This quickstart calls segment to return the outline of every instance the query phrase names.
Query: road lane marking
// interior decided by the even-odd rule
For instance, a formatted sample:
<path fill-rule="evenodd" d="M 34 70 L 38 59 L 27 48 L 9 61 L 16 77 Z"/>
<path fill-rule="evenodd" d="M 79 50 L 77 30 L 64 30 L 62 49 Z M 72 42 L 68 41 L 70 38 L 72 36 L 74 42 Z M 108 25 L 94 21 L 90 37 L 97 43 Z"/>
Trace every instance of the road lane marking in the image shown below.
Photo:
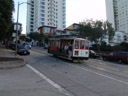
<path fill-rule="evenodd" d="M 80 67 L 75 65 L 64 62 L 60 60 L 59 61 L 67 64 L 74 67 L 84 70 L 90 72 L 94 74 L 96 74 L 100 76 L 108 78 L 112 80 L 117 81 L 121 83 L 126 84 L 128 85 L 128 82 L 127 82 L 120 80 L 117 79 L 109 76 L 105 75 L 92 71 L 85 68 Z M 53 60 L 57 60 L 56 59 L 49 57 L 47 57 Z M 102 68 L 103 69 L 101 69 L 100 67 L 100 70 L 107 70 Z"/>
<path fill-rule="evenodd" d="M 121 82 L 119 83 L 127 84 L 128 86 L 128 82 L 123 81 L 109 76 L 98 73 L 85 68 L 80 67 L 66 62 L 59 60 L 59 61 L 67 64 L 76 68 L 77 68 L 87 71 L 91 73 L 96 74 L 103 77 L 116 81 Z M 57 60 L 51 57 L 48 57 L 50 59 L 55 60 Z"/>
<path fill-rule="evenodd" d="M 95 67 L 98 69 L 104 71 L 108 71 L 106 69 L 99 67 Z"/>
<path fill-rule="evenodd" d="M 65 89 L 63 88 L 59 85 L 50 79 L 40 72 L 33 67 L 28 64 L 26 66 L 36 73 L 38 75 L 43 79 L 47 81 L 47 82 L 53 86 L 61 92 L 65 92 Z M 67 96 L 72 96 L 67 93 L 63 93 Z"/>
<path fill-rule="evenodd" d="M 108 78 L 112 80 L 117 81 L 121 83 L 127 84 L 128 86 L 128 82 L 123 81 L 109 76 L 105 75 L 92 71 L 85 68 L 79 67 L 72 64 L 68 64 L 68 65 L 81 69 L 89 72 L 92 73 L 96 74 L 100 76 Z"/>
<path fill-rule="evenodd" d="M 116 68 L 111 68 L 112 67 L 106 66 L 106 64 L 100 62 L 98 62 L 98 64 L 93 64 L 96 65 L 96 66 L 103 65 L 103 67 L 107 68 L 107 69 L 113 70 L 113 71 L 119 71 L 119 69 L 116 69 Z M 97 63 L 95 61 L 87 61 L 92 63 Z M 99 65 L 98 65 L 99 64 Z"/>
<path fill-rule="evenodd" d="M 60 91 L 64 90 L 63 89 L 63 88 L 51 80 L 43 74 L 37 70 L 33 67 L 29 65 L 26 66 L 32 70 L 43 79 L 47 81 L 49 83 Z"/>

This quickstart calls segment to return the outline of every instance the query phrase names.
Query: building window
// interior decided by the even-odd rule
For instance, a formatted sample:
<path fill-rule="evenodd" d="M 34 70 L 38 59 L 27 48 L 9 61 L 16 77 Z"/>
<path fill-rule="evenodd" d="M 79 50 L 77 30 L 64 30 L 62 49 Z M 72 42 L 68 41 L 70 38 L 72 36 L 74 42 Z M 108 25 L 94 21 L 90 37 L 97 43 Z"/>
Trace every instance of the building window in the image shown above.
<path fill-rule="evenodd" d="M 39 24 L 44 25 L 44 22 L 42 22 Z"/>
<path fill-rule="evenodd" d="M 63 28 L 65 28 L 65 25 L 63 25 Z"/>
<path fill-rule="evenodd" d="M 50 28 L 46 27 L 44 27 L 43 30 L 44 33 L 50 33 Z"/>
<path fill-rule="evenodd" d="M 45 11 L 46 10 L 42 10 L 40 11 L 44 13 Z"/>
<path fill-rule="evenodd" d="M 34 17 L 34 15 L 31 15 L 31 17 Z"/>
<path fill-rule="evenodd" d="M 30 23 L 33 24 L 33 22 Z"/>
<path fill-rule="evenodd" d="M 34 10 L 34 8 L 31 8 L 31 10 Z"/>
<path fill-rule="evenodd" d="M 33 32 L 33 29 L 31 29 L 31 32 Z"/>
<path fill-rule="evenodd" d="M 45 5 L 45 3 L 43 2 L 40 4 Z"/>
<path fill-rule="evenodd" d="M 46 7 L 42 6 L 40 7 L 44 9 Z"/>
<path fill-rule="evenodd" d="M 42 21 L 44 21 L 44 18 L 41 18 Z"/>
<path fill-rule="evenodd" d="M 44 17 L 44 14 L 41 14 L 42 17 Z"/>

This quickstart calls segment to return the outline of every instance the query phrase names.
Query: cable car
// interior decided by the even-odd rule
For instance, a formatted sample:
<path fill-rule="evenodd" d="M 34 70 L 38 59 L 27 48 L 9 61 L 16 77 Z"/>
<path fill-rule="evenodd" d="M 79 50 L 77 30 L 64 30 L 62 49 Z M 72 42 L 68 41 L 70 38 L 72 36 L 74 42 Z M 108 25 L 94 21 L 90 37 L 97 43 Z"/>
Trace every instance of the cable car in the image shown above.
<path fill-rule="evenodd" d="M 75 60 L 87 60 L 89 57 L 89 41 L 82 38 L 50 38 L 49 40 L 48 47 L 49 45 L 48 49 L 48 53 L 54 54 L 52 55 L 54 56 L 61 57 L 66 59 L 74 61 Z"/>

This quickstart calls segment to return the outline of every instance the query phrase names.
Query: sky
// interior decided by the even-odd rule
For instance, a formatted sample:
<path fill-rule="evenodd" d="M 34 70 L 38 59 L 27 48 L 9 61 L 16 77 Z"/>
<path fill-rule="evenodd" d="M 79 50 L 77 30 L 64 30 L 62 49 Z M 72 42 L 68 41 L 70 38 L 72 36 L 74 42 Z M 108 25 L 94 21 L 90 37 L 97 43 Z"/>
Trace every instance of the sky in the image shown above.
<path fill-rule="evenodd" d="M 74 23 L 78 23 L 83 21 L 87 19 L 100 20 L 106 20 L 106 13 L 105 0 L 66 0 L 66 27 L 67 27 Z M 25 3 L 21 5 L 20 4 L 19 11 L 19 23 L 22 23 L 23 29 L 22 33 L 25 34 L 26 32 L 26 28 L 27 12 L 26 14 L 27 10 L 27 4 Z M 15 9 L 13 17 L 15 22 L 16 22 L 17 18 L 17 11 L 18 1 L 19 3 L 26 2 L 28 1 L 26 0 L 14 0 L 15 5 Z"/>

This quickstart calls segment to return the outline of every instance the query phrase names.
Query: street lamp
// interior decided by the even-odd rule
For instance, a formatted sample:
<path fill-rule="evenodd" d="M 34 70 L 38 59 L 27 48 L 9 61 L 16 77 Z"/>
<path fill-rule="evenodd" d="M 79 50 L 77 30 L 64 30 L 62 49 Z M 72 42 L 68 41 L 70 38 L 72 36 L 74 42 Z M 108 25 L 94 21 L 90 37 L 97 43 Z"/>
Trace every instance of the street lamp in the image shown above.
<path fill-rule="evenodd" d="M 17 19 L 16 30 L 16 44 L 15 55 L 17 55 L 17 50 L 18 38 L 17 39 L 18 33 L 18 25 L 19 13 L 19 6 L 25 3 L 31 5 L 33 4 L 26 2 L 19 3 L 18 1 L 17 15 Z"/>

